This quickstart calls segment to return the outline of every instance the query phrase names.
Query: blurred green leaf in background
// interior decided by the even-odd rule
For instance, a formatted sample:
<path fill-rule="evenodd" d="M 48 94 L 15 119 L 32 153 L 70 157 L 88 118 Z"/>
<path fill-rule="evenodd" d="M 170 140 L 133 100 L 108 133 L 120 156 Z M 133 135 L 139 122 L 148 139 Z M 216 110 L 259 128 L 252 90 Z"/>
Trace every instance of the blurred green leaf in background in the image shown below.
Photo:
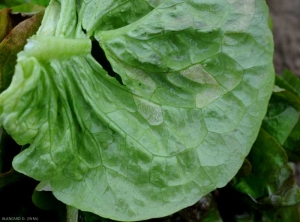
<path fill-rule="evenodd" d="M 0 9 L 13 7 L 16 6 L 24 4 L 34 4 L 42 6 L 45 6 L 46 7 L 49 3 L 50 0 L 2 0 L 0 4 Z"/>

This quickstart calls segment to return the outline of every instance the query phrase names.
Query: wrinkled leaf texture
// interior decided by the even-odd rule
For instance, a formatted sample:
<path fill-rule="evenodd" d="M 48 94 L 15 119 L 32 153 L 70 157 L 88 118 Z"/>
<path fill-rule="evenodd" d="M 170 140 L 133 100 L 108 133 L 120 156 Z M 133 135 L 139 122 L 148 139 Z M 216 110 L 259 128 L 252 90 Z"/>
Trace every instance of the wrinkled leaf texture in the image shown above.
<path fill-rule="evenodd" d="M 226 185 L 238 171 L 257 136 L 272 90 L 274 79 L 274 72 L 272 64 L 273 46 L 271 33 L 268 27 L 268 10 L 264 0 L 134 0 L 130 1 L 120 0 L 53 0 L 47 8 L 43 22 L 36 36 L 32 37 L 23 52 L 19 54 L 14 76 L 10 87 L 0 95 L 0 122 L 11 136 L 21 145 L 30 143 L 30 147 L 14 158 L 13 165 L 15 169 L 40 181 L 50 181 L 54 195 L 66 204 L 116 220 L 129 221 L 165 216 L 193 204 L 210 191 Z M 122 79 L 122 84 L 108 74 L 90 55 L 90 38 L 98 41 L 113 69 Z"/>

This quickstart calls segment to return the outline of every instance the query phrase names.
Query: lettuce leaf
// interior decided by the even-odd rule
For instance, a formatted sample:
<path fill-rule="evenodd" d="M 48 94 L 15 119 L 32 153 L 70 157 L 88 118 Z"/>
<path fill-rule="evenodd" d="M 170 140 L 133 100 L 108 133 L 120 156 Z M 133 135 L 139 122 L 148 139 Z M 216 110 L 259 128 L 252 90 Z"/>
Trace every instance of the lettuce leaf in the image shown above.
<path fill-rule="evenodd" d="M 72 0 L 52 0 L 46 10 L 42 25 L 36 35 L 29 39 L 24 51 L 19 54 L 11 86 L 0 95 L 0 124 L 20 145 L 31 144 L 28 148 L 15 157 L 13 165 L 16 170 L 40 181 L 49 181 L 54 195 L 63 202 L 74 207 L 116 220 L 129 221 L 165 216 L 193 204 L 212 190 L 226 185 L 238 171 L 256 138 L 274 85 L 274 72 L 272 63 L 273 51 L 272 35 L 268 27 L 268 16 L 267 7 L 264 0 L 206 0 L 200 1 L 160 0 L 111 0 L 107 1 L 91 0 L 78 1 Z M 121 81 L 110 75 L 91 55 L 91 42 L 93 38 L 97 40 L 112 68 Z"/>
<path fill-rule="evenodd" d="M 295 181 L 293 171 L 288 164 L 288 157 L 284 150 L 278 143 L 276 139 L 271 136 L 268 132 L 263 129 L 261 129 L 257 139 L 247 159 L 252 163 L 252 171 L 247 177 L 235 177 L 233 185 L 236 190 L 249 196 L 253 202 L 257 204 L 257 207 L 274 208 L 290 206 L 294 205 L 300 202 L 300 190 Z"/>
<path fill-rule="evenodd" d="M 17 6 L 25 3 L 26 4 L 34 4 L 42 6 L 46 6 L 48 5 L 50 0 L 24 0 L 26 1 L 22 0 L 2 0 L 0 5 L 0 9 L 4 8 Z"/>
<path fill-rule="evenodd" d="M 287 100 L 283 98 L 278 96 L 275 92 L 270 100 L 268 110 L 265 118 L 264 119 L 262 126 L 270 135 L 274 137 L 281 146 L 283 145 L 289 136 L 298 121 L 300 116 L 300 112 L 295 109 Z"/>

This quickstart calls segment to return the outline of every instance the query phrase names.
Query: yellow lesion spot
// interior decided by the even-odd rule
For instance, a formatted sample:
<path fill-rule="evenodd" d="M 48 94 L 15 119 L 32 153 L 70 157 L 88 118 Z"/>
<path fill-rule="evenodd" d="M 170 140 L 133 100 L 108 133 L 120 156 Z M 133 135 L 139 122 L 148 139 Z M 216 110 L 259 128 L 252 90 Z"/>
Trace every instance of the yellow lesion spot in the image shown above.
<path fill-rule="evenodd" d="M 199 87 L 200 92 L 197 93 L 195 99 L 197 109 L 198 108 L 203 108 L 217 99 L 227 91 L 216 81 L 216 80 L 211 74 L 206 71 L 202 65 L 198 64 L 197 64 L 193 66 L 192 66 L 187 69 L 183 70 L 180 74 L 186 78 L 194 82 L 201 84 Z"/>
<path fill-rule="evenodd" d="M 147 120 L 150 125 L 160 125 L 162 122 L 163 124 L 163 115 L 161 107 L 158 105 L 136 96 L 133 96 L 135 103 L 137 107 L 138 112 Z"/>
<path fill-rule="evenodd" d="M 209 74 L 203 67 L 203 66 L 199 64 L 195 64 L 197 65 L 192 66 L 187 69 L 183 70 L 180 74 L 186 78 L 192 81 L 202 84 L 211 84 L 216 85 L 218 84 L 214 77 Z"/>
<path fill-rule="evenodd" d="M 221 96 L 227 92 L 224 88 L 217 86 L 213 87 L 209 87 L 205 89 L 200 93 L 197 93 L 196 96 L 196 106 L 197 108 L 201 108 L 205 107 L 216 100 Z"/>

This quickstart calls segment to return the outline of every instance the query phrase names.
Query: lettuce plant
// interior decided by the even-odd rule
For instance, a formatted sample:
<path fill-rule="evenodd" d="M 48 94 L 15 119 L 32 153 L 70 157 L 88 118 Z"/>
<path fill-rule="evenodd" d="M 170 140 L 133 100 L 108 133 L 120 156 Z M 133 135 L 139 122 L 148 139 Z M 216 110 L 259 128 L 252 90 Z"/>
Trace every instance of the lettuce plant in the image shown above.
<path fill-rule="evenodd" d="M 50 186 L 55 197 L 68 205 L 112 219 L 126 221 L 134 221 L 166 216 L 193 204 L 210 192 L 227 184 L 238 172 L 258 135 L 274 87 L 273 50 L 272 34 L 268 27 L 268 10 L 264 0 L 104 0 L 52 0 L 47 8 L 41 25 L 37 33 L 30 38 L 23 51 L 18 54 L 16 67 L 11 83 L 0 95 L 0 124 L 17 143 L 29 146 L 14 158 L 13 167 L 18 171 Z M 105 56 L 95 59 L 92 54 L 92 46 L 99 51 L 103 50 Z"/>

